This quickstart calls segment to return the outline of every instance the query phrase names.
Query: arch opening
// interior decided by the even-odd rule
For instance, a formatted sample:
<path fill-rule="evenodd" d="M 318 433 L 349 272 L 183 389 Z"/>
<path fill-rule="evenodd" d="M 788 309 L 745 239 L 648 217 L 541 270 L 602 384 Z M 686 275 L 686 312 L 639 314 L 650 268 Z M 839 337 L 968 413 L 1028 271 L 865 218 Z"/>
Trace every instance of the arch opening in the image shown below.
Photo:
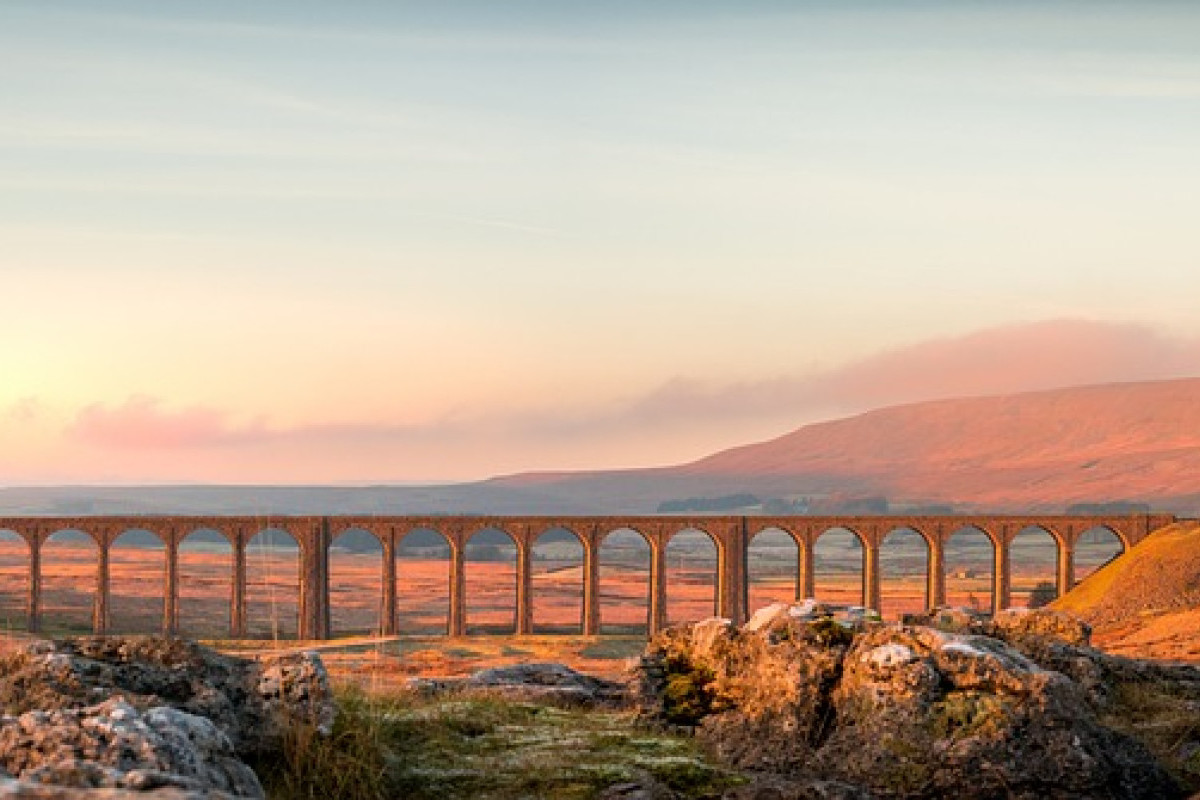
<path fill-rule="evenodd" d="M 954 531 L 944 544 L 944 559 L 946 598 L 947 605 L 968 608 L 983 613 L 989 613 L 993 607 L 995 555 L 995 547 L 991 538 L 983 531 L 973 525 Z"/>
<path fill-rule="evenodd" d="M 7 529 L 0 529 L 0 623 L 3 627 L 3 631 L 25 631 L 28 627 L 28 596 L 30 577 L 30 552 L 28 544 L 25 539 L 15 532 Z"/>
<path fill-rule="evenodd" d="M 1097 526 L 1082 533 L 1076 541 L 1074 552 L 1075 581 L 1081 581 L 1125 553 L 1124 544 L 1114 531 L 1106 526 Z"/>
<path fill-rule="evenodd" d="M 446 635 L 449 629 L 451 548 L 448 539 L 438 531 L 427 528 L 417 528 L 406 532 L 397 542 L 395 552 L 396 565 L 397 629 L 399 633 L 413 635 Z"/>
<path fill-rule="evenodd" d="M 278 528 L 267 528 L 260 531 L 246 544 L 246 589 L 245 608 L 247 636 L 254 639 L 284 640 L 299 638 L 300 552 L 297 540 L 285 530 Z"/>
<path fill-rule="evenodd" d="M 113 633 L 132 634 L 152 634 L 162 631 L 165 602 L 166 547 L 158 535 L 144 529 L 131 529 L 123 532 L 111 543 L 109 550 L 110 599 L 109 604 L 109 631 Z"/>
<path fill-rule="evenodd" d="M 85 532 L 75 529 L 55 531 L 43 544 L 41 550 L 41 627 L 43 633 L 53 636 L 83 635 L 93 632 L 93 613 L 97 591 L 97 569 L 99 549 L 95 540 Z"/>
<path fill-rule="evenodd" d="M 686 528 L 672 535 L 666 545 L 666 611 L 668 624 L 698 621 L 718 614 L 717 602 L 718 576 L 718 550 L 716 542 L 707 532 L 694 528 Z"/>
<path fill-rule="evenodd" d="M 1013 606 L 1041 607 L 1051 602 L 1058 597 L 1057 584 L 1058 550 L 1056 538 L 1048 531 L 1040 526 L 1030 526 L 1021 530 L 1012 540 L 1009 547 L 1009 561 L 1011 572 L 1011 601 Z"/>
<path fill-rule="evenodd" d="M 651 554 L 650 544 L 643 534 L 631 528 L 620 528 L 607 532 L 598 544 L 600 633 L 645 635 L 649 629 Z"/>
<path fill-rule="evenodd" d="M 231 635 L 231 617 L 234 567 L 233 548 L 228 538 L 214 529 L 200 528 L 190 532 L 180 543 L 178 549 L 178 587 L 177 624 L 181 634 L 197 638 L 223 638 Z"/>
<path fill-rule="evenodd" d="M 791 534 L 779 528 L 769 527 L 756 533 L 748 543 L 747 556 L 748 611 L 751 615 L 758 609 L 776 602 L 791 603 L 798 595 L 798 560 L 799 550 L 795 540 Z"/>
<path fill-rule="evenodd" d="M 382 580 L 383 546 L 377 537 L 366 529 L 352 527 L 341 531 L 329 545 L 329 595 L 331 636 L 351 636 L 380 635 L 382 627 L 383 584 Z"/>
<path fill-rule="evenodd" d="M 865 599 L 864 574 L 865 549 L 858 533 L 848 528 L 836 527 L 820 532 L 814 543 L 815 596 L 821 601 L 851 605 L 862 605 Z"/>
<path fill-rule="evenodd" d="M 534 633 L 583 634 L 584 590 L 584 549 L 582 541 L 574 532 L 562 527 L 555 527 L 543 532 L 533 541 L 531 553 L 532 565 L 532 597 L 533 629 Z"/>
<path fill-rule="evenodd" d="M 466 541 L 464 547 L 466 594 L 465 598 L 466 630 L 468 634 L 512 635 L 516 630 L 517 598 L 517 550 L 515 540 L 506 532 L 494 527 L 489 527 L 474 532 Z"/>
<path fill-rule="evenodd" d="M 880 549 L 881 595 L 880 599 L 882 616 L 889 619 L 901 619 L 903 615 L 923 613 L 929 606 L 928 587 L 929 546 L 925 537 L 915 529 L 905 527 L 893 529 L 884 536 Z"/>

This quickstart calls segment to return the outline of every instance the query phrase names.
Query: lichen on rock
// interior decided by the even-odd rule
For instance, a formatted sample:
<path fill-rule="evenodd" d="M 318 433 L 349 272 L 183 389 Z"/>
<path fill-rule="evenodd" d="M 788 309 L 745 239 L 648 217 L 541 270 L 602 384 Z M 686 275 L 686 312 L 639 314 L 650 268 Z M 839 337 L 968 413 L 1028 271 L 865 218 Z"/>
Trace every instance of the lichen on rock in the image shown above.
<path fill-rule="evenodd" d="M 1053 611 L 1020 612 L 989 622 L 973 619 L 951 631 L 915 624 L 884 624 L 848 610 L 808 603 L 801 607 L 768 609 L 741 629 L 707 623 L 702 630 L 671 628 L 653 639 L 639 665 L 643 715 L 670 722 L 673 686 L 688 682 L 693 695 L 707 698 L 693 722 L 698 737 L 723 759 L 742 769 L 808 781 L 818 779 L 895 797 L 1088 797 L 1099 798 L 1182 797 L 1182 789 L 1141 742 L 1101 722 L 1106 693 L 1097 689 L 1117 667 L 1087 646 L 1087 628 Z"/>
<path fill-rule="evenodd" d="M 84 637 L 57 642 L 35 642 L 0 659 L 0 775 L 12 779 L 0 786 L 0 796 L 40 796 L 38 787 L 65 787 L 74 790 L 161 792 L 174 791 L 216 797 L 262 797 L 262 787 L 243 758 L 280 752 L 288 727 L 298 723 L 311 726 L 319 735 L 331 732 L 336 709 L 328 677 L 316 653 L 290 653 L 254 660 L 226 656 L 187 640 L 159 637 Z"/>

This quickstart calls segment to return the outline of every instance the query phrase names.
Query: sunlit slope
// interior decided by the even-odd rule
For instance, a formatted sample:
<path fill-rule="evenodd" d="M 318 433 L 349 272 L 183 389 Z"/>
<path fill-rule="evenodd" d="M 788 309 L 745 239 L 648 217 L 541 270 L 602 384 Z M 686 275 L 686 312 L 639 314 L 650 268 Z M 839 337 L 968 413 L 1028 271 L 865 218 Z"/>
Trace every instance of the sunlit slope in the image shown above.
<path fill-rule="evenodd" d="M 952 399 L 885 408 L 839 420 L 808 425 L 773 440 L 733 448 L 685 465 L 658 469 L 563 474 L 528 474 L 499 480 L 502 485 L 537 489 L 580 502 L 638 504 L 677 497 L 712 496 L 746 490 L 764 497 L 833 494 L 884 496 L 894 501 L 951 503 L 966 507 L 1017 510 L 1060 510 L 1071 503 L 1137 500 L 1189 515 L 1200 508 L 1200 379 L 1177 380 L 1092 386 L 1001 396 Z"/>
<path fill-rule="evenodd" d="M 1157 531 L 1122 557 L 1094 573 L 1053 604 L 1055 608 L 1074 614 L 1095 626 L 1096 643 L 1106 649 L 1127 654 L 1164 658 L 1200 660 L 1200 522 L 1183 522 Z"/>

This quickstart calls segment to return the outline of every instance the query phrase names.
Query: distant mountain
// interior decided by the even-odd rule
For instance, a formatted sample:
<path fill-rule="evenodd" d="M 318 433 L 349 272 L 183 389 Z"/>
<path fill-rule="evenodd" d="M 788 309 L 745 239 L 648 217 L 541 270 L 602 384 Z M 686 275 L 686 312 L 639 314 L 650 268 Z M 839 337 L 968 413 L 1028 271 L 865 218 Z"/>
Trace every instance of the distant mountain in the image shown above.
<path fill-rule="evenodd" d="M 689 464 L 664 468 L 565 473 L 528 473 L 451 486 L 291 487 L 215 486 L 0 489 L 0 515 L 133 513 L 240 514 L 555 514 L 654 513 L 660 509 L 708 507 L 704 500 L 750 495 L 762 504 L 725 513 L 842 511 L 860 513 L 914 509 L 938 514 L 949 510 L 1060 511 L 1077 504 L 1125 503 L 1200 516 L 1200 378 L 1084 387 L 1013 395 L 934 401 L 881 409 L 841 420 L 809 425 L 773 440 L 723 451 Z"/>
<path fill-rule="evenodd" d="M 1191 514 L 1200 510 L 1200 378 L 1084 387 L 1003 396 L 944 400 L 886 408 L 841 420 L 809 425 L 773 440 L 730 449 L 679 467 L 586 473 L 532 473 L 496 479 L 491 485 L 540 491 L 573 503 L 646 511 L 674 498 L 750 493 L 760 497 L 810 497 L 819 505 L 836 499 L 887 498 L 893 506 L 934 505 L 997 510 L 1061 510 L 1072 504 L 1128 500 Z"/>

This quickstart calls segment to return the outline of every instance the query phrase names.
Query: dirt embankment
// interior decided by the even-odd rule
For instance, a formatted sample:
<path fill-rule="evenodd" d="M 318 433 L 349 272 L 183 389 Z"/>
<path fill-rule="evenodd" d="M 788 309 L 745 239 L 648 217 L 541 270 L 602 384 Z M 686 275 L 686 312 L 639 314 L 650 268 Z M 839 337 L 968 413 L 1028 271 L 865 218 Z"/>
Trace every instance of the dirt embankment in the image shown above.
<path fill-rule="evenodd" d="M 1108 651 L 1137 657 L 1200 662 L 1200 522 L 1180 522 L 1154 533 L 1124 556 L 1095 573 L 1053 604 L 1055 608 L 1071 613 L 1094 626 L 1093 643 Z"/>

